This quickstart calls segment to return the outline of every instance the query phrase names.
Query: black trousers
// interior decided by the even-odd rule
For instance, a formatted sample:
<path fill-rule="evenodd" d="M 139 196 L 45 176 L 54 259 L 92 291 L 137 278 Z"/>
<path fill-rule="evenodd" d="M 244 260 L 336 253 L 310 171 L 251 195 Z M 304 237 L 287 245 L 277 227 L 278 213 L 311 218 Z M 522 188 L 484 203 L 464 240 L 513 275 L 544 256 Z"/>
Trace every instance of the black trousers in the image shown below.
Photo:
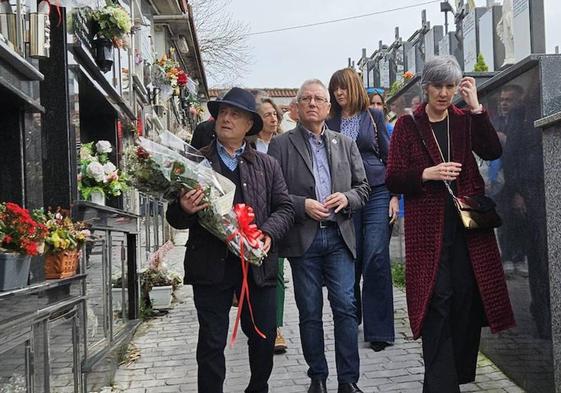
<path fill-rule="evenodd" d="M 229 281 L 216 286 L 204 285 L 193 285 L 194 300 L 199 323 L 199 331 L 196 357 L 198 366 L 198 393 L 223 393 L 223 386 L 226 372 L 224 350 L 228 339 L 229 315 L 234 292 L 239 297 L 241 286 L 241 275 L 232 279 L 232 275 L 226 275 Z M 275 286 L 259 288 L 254 284 L 250 271 L 249 276 L 250 297 L 256 325 L 266 336 L 266 339 L 261 338 L 255 331 L 250 317 L 248 303 L 244 304 L 241 320 L 242 330 L 248 338 L 249 354 L 249 359 L 251 374 L 249 384 L 245 391 L 247 393 L 268 393 L 268 380 L 272 371 L 274 344 L 276 333 L 276 290 Z M 236 344 L 239 345 L 240 335 Z"/>
<path fill-rule="evenodd" d="M 463 228 L 452 207 L 448 206 L 446 215 L 444 239 L 439 268 L 435 286 L 424 321 L 422 331 L 422 345 L 425 370 L 423 393 L 460 393 L 459 385 L 472 382 L 475 378 L 481 330 L 484 320 L 482 304 L 469 256 Z"/>

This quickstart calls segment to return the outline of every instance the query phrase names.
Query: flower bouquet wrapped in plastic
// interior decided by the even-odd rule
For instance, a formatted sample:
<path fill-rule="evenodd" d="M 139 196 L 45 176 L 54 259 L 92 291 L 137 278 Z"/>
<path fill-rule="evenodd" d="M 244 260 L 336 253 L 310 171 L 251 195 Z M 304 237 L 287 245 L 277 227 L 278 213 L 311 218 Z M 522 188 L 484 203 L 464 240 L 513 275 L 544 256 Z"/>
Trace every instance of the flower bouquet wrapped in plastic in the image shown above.
<path fill-rule="evenodd" d="M 266 255 L 259 237 L 261 233 L 252 222 L 253 212 L 250 207 L 237 205 L 233 207 L 235 185 L 225 177 L 215 172 L 208 161 L 195 149 L 170 133 L 164 133 L 159 140 L 167 146 L 140 137 L 136 146 L 129 147 L 125 154 L 126 170 L 130 184 L 140 191 L 158 197 L 162 196 L 170 201 L 176 199 L 181 190 L 203 189 L 204 195 L 202 203 L 208 203 L 209 207 L 197 213 L 199 222 L 202 226 L 225 243 L 232 252 L 258 267 Z"/>

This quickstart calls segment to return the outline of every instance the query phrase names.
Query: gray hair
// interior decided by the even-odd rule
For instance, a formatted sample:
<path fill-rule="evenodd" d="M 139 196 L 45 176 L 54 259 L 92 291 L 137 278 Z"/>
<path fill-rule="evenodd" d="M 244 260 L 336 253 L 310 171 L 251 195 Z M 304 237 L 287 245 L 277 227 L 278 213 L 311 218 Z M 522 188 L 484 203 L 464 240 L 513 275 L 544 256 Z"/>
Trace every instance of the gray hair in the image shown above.
<path fill-rule="evenodd" d="M 330 102 L 330 95 L 328 90 L 321 80 L 317 79 L 309 79 L 304 82 L 299 89 L 297 93 L 296 99 L 299 100 L 301 99 L 303 91 L 305 88 L 311 85 L 318 85 L 324 90 L 326 97 L 327 102 Z"/>
<path fill-rule="evenodd" d="M 425 91 L 429 84 L 445 84 L 452 83 L 457 85 L 460 81 L 462 77 L 462 71 L 455 57 L 451 55 L 444 56 L 437 56 L 425 63 L 421 77 L 421 87 Z"/>
<path fill-rule="evenodd" d="M 262 96 L 256 99 L 256 110 L 260 115 L 261 113 L 263 108 L 263 104 L 267 103 L 271 105 L 276 112 L 277 114 L 277 118 L 279 121 L 282 120 L 282 115 L 280 110 L 278 106 L 273 100 L 273 99 L 267 96 Z"/>

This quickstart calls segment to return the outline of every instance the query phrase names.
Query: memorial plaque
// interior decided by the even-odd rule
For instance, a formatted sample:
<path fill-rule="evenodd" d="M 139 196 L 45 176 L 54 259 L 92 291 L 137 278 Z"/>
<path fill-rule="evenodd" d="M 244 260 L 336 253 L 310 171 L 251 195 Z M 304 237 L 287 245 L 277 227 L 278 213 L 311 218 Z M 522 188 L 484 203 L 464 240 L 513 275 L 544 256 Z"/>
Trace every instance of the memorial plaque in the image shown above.
<path fill-rule="evenodd" d="M 461 56 L 461 51 L 459 47 L 458 39 L 456 37 L 455 32 L 450 32 L 442 38 L 439 43 L 439 55 L 452 55 L 456 57 L 461 68 L 463 66 L 463 62 Z"/>
<path fill-rule="evenodd" d="M 389 63 L 389 67 L 390 85 L 397 80 L 401 80 L 403 76 L 404 70 L 404 66 L 403 45 L 401 44 L 395 45 L 397 46 L 390 47 L 390 51 L 388 57 Z"/>
<path fill-rule="evenodd" d="M 390 64 L 388 59 L 387 59 L 386 56 L 382 57 L 378 63 L 379 68 L 380 72 L 380 82 L 379 87 L 386 88 L 390 88 Z"/>
<path fill-rule="evenodd" d="M 368 77 L 368 81 L 369 87 L 374 86 L 375 74 L 374 66 L 370 66 L 369 68 Z"/>
<path fill-rule="evenodd" d="M 462 27 L 464 39 L 463 43 L 464 51 L 463 50 L 464 58 L 464 63 L 465 71 L 472 71 L 476 63 L 477 59 L 478 50 L 477 37 L 477 24 L 476 13 L 474 9 L 464 18 Z"/>
<path fill-rule="evenodd" d="M 442 39 L 443 35 L 443 26 L 435 26 L 424 36 L 425 56 L 425 62 L 436 56 L 440 54 L 439 51 L 439 43 Z"/>
<path fill-rule="evenodd" d="M 451 53 L 451 40 L 450 33 L 446 35 L 438 42 L 438 46 L 439 54 L 442 55 L 450 55 Z"/>
<path fill-rule="evenodd" d="M 406 71 L 410 71 L 411 72 L 416 73 L 416 48 L 413 44 L 409 42 L 405 42 L 404 44 L 405 60 L 406 58 L 405 63 Z"/>
<path fill-rule="evenodd" d="M 495 70 L 494 49 L 495 51 L 494 39 L 495 31 L 493 21 L 493 13 L 492 9 L 488 9 L 481 17 L 479 21 L 479 53 L 481 53 L 483 57 L 485 62 L 489 68 L 489 72 Z"/>
<path fill-rule="evenodd" d="M 520 61 L 532 53 L 531 42 L 530 15 L 530 7 L 529 0 L 513 0 L 513 25 L 514 47 L 514 55 L 515 61 Z"/>

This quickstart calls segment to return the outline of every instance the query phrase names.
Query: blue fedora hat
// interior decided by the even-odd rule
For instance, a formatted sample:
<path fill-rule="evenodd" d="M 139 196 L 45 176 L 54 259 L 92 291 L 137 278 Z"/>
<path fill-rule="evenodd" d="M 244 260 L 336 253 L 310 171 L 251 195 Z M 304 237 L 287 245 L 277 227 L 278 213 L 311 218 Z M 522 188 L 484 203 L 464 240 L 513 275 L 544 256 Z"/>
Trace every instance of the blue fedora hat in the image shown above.
<path fill-rule="evenodd" d="M 256 134 L 260 132 L 263 126 L 262 118 L 256 111 L 256 101 L 254 96 L 246 90 L 236 87 L 235 87 L 230 90 L 220 99 L 213 101 L 209 101 L 207 104 L 209 111 L 215 120 L 218 115 L 219 108 L 221 104 L 229 105 L 243 110 L 252 114 L 254 123 L 253 126 L 247 134 L 247 136 Z"/>

